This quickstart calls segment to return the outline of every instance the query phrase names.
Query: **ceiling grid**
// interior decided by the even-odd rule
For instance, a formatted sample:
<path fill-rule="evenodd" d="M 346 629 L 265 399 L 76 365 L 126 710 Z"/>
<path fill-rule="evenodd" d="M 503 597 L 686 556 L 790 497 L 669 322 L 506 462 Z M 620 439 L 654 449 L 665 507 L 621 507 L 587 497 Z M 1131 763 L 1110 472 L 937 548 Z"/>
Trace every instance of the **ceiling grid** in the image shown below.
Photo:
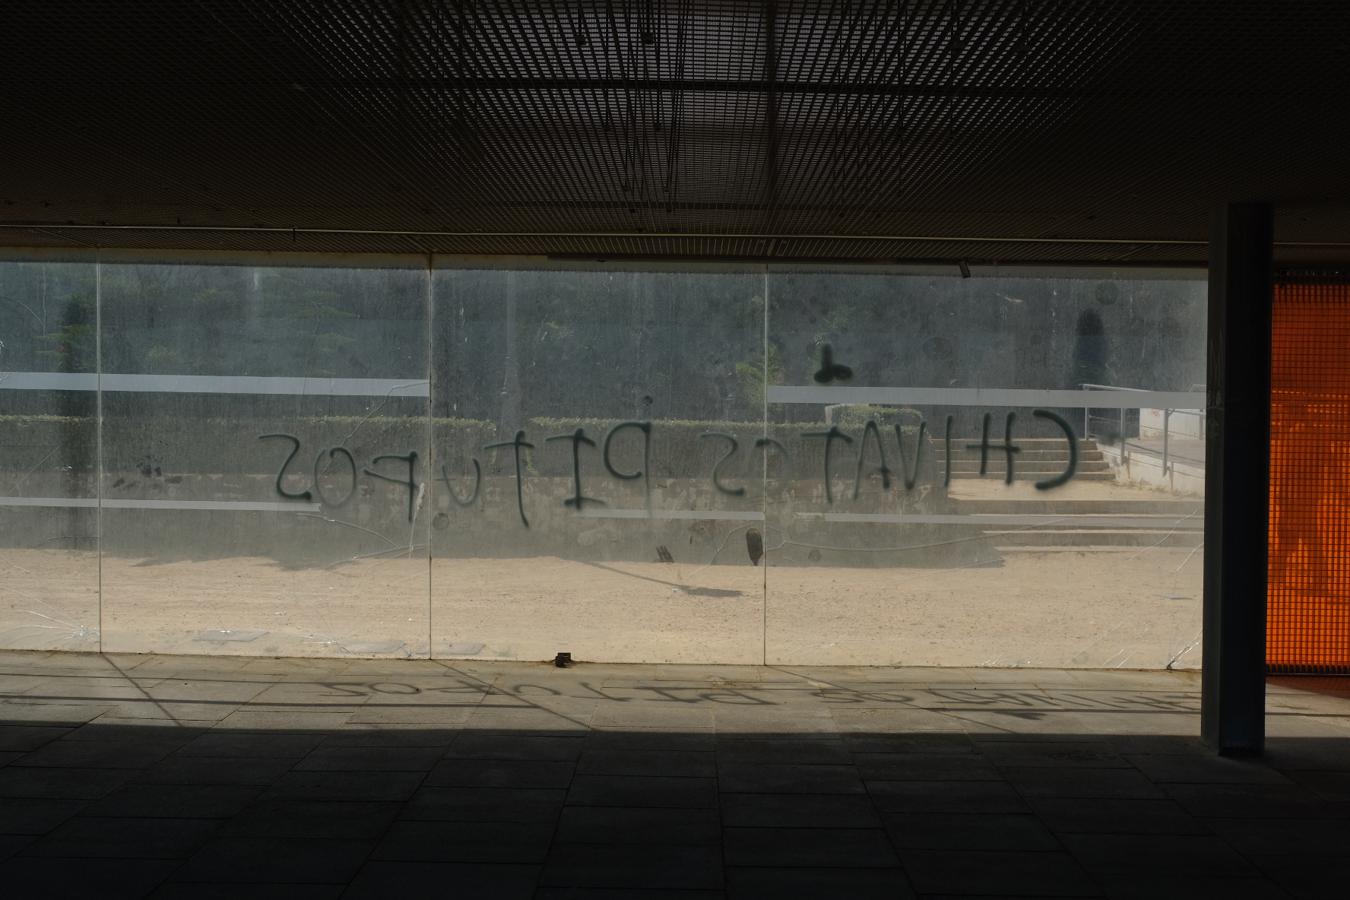
<path fill-rule="evenodd" d="M 1224 201 L 1260 199 L 1275 203 L 1280 259 L 1306 261 L 1350 256 L 1350 122 L 1350 3 L 1305 0 L 788 0 L 197 0 L 126 5 L 49 0 L 10 5 L 1 33 L 0 245 L 547 255 L 571 257 L 708 257 L 872 261 L 1152 264 L 1202 262 L 1209 211 Z"/>

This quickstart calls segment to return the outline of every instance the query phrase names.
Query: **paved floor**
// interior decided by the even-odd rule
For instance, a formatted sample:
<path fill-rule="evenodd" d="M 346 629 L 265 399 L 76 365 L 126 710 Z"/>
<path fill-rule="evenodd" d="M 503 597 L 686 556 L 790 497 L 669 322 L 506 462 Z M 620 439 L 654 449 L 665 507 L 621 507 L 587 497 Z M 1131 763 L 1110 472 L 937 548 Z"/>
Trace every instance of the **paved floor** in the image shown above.
<path fill-rule="evenodd" d="M 890 898 L 919 896 L 1346 897 L 1350 871 L 1350 682 L 1324 679 L 1270 683 L 1270 753 L 1259 763 L 1214 758 L 1197 743 L 1198 679 L 1194 674 L 1039 670 L 865 669 L 581 665 L 565 670 L 527 664 L 76 655 L 0 652 L 0 892 L 6 897 L 333 898 L 445 896 L 479 898 Z"/>

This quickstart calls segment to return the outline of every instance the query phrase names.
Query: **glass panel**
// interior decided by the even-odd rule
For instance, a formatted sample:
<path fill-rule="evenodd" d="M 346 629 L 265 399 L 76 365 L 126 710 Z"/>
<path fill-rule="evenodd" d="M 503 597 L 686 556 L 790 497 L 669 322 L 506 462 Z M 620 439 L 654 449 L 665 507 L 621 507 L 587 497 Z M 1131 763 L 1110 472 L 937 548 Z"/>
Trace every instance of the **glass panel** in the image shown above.
<path fill-rule="evenodd" d="M 746 553 L 762 528 L 755 441 L 762 431 L 763 275 L 709 271 L 539 271 L 460 270 L 435 273 L 435 468 L 433 534 L 433 650 L 436 655 L 543 659 L 565 651 L 578 659 L 619 661 L 758 662 L 762 659 L 763 571 Z"/>
<path fill-rule="evenodd" d="M 82 263 L 0 262 L 0 483 L 0 648 L 98 650 L 98 539 L 96 471 L 96 266 Z"/>
<path fill-rule="evenodd" d="M 779 470 L 769 469 L 766 506 L 770 560 L 766 640 L 769 663 L 1158 668 L 1199 665 L 1203 523 L 1203 388 L 1205 345 L 1205 287 L 1203 281 L 1106 275 L 1045 277 L 993 274 L 971 278 L 858 271 L 775 271 L 770 274 L 769 340 L 770 426 L 782 430 L 786 449 Z"/>
<path fill-rule="evenodd" d="M 428 446 L 427 333 L 428 276 L 425 270 L 123 264 L 103 266 L 103 613 L 105 650 L 268 655 L 426 655 L 428 598 L 424 477 Z"/>

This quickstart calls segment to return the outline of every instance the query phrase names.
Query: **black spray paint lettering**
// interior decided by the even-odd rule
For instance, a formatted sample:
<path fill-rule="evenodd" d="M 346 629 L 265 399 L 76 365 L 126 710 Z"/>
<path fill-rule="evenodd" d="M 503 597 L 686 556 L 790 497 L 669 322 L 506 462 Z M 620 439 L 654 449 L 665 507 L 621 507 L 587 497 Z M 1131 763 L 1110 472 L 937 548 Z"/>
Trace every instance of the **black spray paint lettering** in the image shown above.
<path fill-rule="evenodd" d="M 289 491 L 282 484 L 289 468 L 301 449 L 300 438 L 286 433 L 259 434 L 259 440 L 280 439 L 292 444 L 274 479 L 277 494 L 287 500 L 308 501 L 316 495 L 322 504 L 340 509 L 356 494 L 358 468 L 353 454 L 342 445 L 320 449 L 313 463 L 313 490 Z M 643 479 L 648 509 L 651 503 L 651 453 L 652 425 L 651 421 L 627 421 L 611 427 L 603 443 L 602 460 L 609 475 L 624 481 Z M 884 489 L 890 490 L 891 476 L 897 473 L 889 467 L 881 429 L 873 419 L 865 425 L 859 445 L 852 496 L 857 499 L 866 467 L 869 436 L 876 447 L 880 465 L 872 471 L 881 475 Z M 417 452 L 402 454 L 384 454 L 372 458 L 371 467 L 389 459 L 407 463 L 407 478 L 398 478 L 364 467 L 361 473 L 404 487 L 408 492 L 409 521 L 414 520 L 421 487 L 416 476 Z M 1033 416 L 1051 421 L 1062 430 L 1068 451 L 1068 462 L 1061 475 L 1033 483 L 1041 491 L 1065 485 L 1075 475 L 1078 457 L 1077 438 L 1070 423 L 1054 412 L 1035 408 Z M 927 420 L 920 420 L 912 465 L 905 444 L 903 426 L 894 424 L 904 488 L 908 491 L 916 486 L 921 469 L 927 430 Z M 573 496 L 563 501 L 565 506 L 582 509 L 586 503 L 603 504 L 601 500 L 583 495 L 580 470 L 580 446 L 597 447 L 580 427 L 570 434 L 547 437 L 546 441 L 567 440 L 573 444 Z M 614 439 L 625 429 L 637 429 L 643 433 L 642 468 L 629 473 L 618 469 L 612 457 Z M 710 479 L 718 492 L 731 496 L 744 496 L 747 489 L 722 482 L 722 469 L 740 451 L 737 436 L 722 432 L 704 432 L 700 438 L 716 437 L 729 442 L 727 452 L 715 463 Z M 513 447 L 518 511 L 524 526 L 531 527 L 524 508 L 521 449 L 532 450 L 535 446 L 525 440 L 525 431 L 517 431 L 513 440 L 485 445 L 483 449 Z M 334 500 L 325 495 L 319 478 L 325 463 L 331 464 L 339 456 L 346 458 L 350 484 L 342 498 Z M 803 432 L 801 438 L 824 438 L 825 491 L 827 503 L 835 501 L 830 477 L 835 439 L 851 445 L 854 438 L 833 425 L 827 431 Z M 474 456 L 472 489 L 466 497 L 456 492 L 444 464 L 437 479 L 444 484 L 453 502 L 464 508 L 475 504 L 481 495 L 482 467 Z M 1001 446 L 1006 458 L 1006 483 L 1012 483 L 1016 453 L 1022 452 L 1011 437 L 1016 413 L 1008 412 Z M 966 447 L 981 450 L 980 475 L 988 474 L 990 414 L 983 415 L 981 442 Z M 946 468 L 943 485 L 950 486 L 952 475 L 952 444 L 953 416 L 946 415 L 944 433 Z M 787 447 L 773 437 L 761 436 L 754 439 L 754 449 L 764 449 L 766 466 L 769 447 L 788 459 Z"/>
<path fill-rule="evenodd" d="M 839 439 L 851 444 L 853 439 L 833 425 L 828 430 L 821 432 L 806 432 L 802 433 L 803 438 L 825 438 L 824 459 L 824 477 L 825 495 L 827 504 L 833 504 L 833 497 L 831 483 L 831 470 L 832 448 L 834 440 Z"/>
<path fill-rule="evenodd" d="M 340 508 L 350 501 L 356 492 L 357 468 L 354 457 L 345 447 L 335 446 L 319 452 L 315 458 L 313 474 L 313 482 L 314 490 L 320 502 L 334 508 Z M 350 470 L 350 486 L 347 492 L 340 501 L 334 502 L 327 499 L 324 494 L 320 480 L 320 463 L 325 459 L 325 452 L 329 462 L 339 454 L 345 456 Z"/>
<path fill-rule="evenodd" d="M 535 446 L 525 441 L 525 434 L 524 430 L 518 430 L 512 441 L 483 445 L 485 450 L 508 446 L 513 448 L 517 503 L 519 515 L 524 526 L 529 529 L 529 522 L 526 516 L 523 501 L 523 481 L 521 453 L 521 449 L 533 449 Z"/>
<path fill-rule="evenodd" d="M 775 439 L 767 436 L 757 437 L 754 443 L 755 449 L 765 448 L 765 464 L 767 468 L 767 448 L 772 447 L 786 459 L 790 457 L 787 450 L 782 443 Z"/>
<path fill-rule="evenodd" d="M 498 687 L 463 678 L 454 678 L 442 686 L 381 681 L 308 682 L 325 690 L 319 696 L 365 698 L 381 695 L 393 697 L 427 694 L 465 695 L 466 700 L 480 700 L 486 696 L 575 698 L 617 703 L 676 703 L 689 705 L 774 706 L 795 702 L 796 698 L 812 698 L 831 705 L 877 703 L 913 705 L 917 703 L 936 710 L 983 709 L 1002 706 L 1012 711 L 1063 708 L 1110 710 L 1132 709 L 1194 712 L 1199 707 L 1199 694 L 1182 692 L 1157 693 L 1142 697 L 1120 694 L 1092 695 L 1060 690 L 1009 690 L 993 691 L 952 688 L 928 688 L 903 693 L 841 686 L 818 688 L 805 684 L 788 686 L 717 688 L 710 689 L 636 684 L 606 692 L 584 681 L 574 685 L 547 686 L 533 683 L 517 683 L 508 687 Z M 463 706 L 467 703 L 453 702 L 443 706 Z M 621 696 L 618 691 L 631 692 L 635 696 Z"/>
<path fill-rule="evenodd" d="M 377 465 L 384 460 L 395 460 L 404 461 L 408 467 L 407 479 L 400 479 L 384 475 L 369 468 L 362 469 L 364 473 L 372 477 L 392 483 L 404 486 L 408 491 L 408 521 L 413 522 L 415 515 L 417 498 L 419 485 L 416 479 L 416 464 L 418 455 L 415 451 L 411 451 L 406 454 L 384 454 L 376 456 L 371 460 L 371 466 Z"/>
<path fill-rule="evenodd" d="M 584 429 L 580 427 L 570 434 L 550 436 L 545 438 L 546 443 L 559 440 L 570 440 L 572 447 L 573 477 L 574 491 L 573 496 L 564 500 L 564 506 L 575 507 L 579 512 L 587 502 L 601 505 L 605 505 L 603 501 L 593 498 L 585 497 L 582 492 L 580 458 L 580 446 L 584 445 L 594 448 L 598 445 L 586 435 Z"/>
<path fill-rule="evenodd" d="M 607 471 L 616 478 L 623 480 L 634 480 L 641 478 L 644 482 L 644 493 L 648 507 L 651 501 L 650 472 L 650 454 L 652 427 L 651 421 L 626 421 L 613 426 L 606 436 L 603 447 L 603 462 Z M 637 429 L 643 433 L 643 460 L 642 469 L 633 473 L 620 472 L 611 461 L 611 448 L 613 440 L 618 433 L 626 429 Z"/>
<path fill-rule="evenodd" d="M 884 444 L 879 429 L 875 420 L 869 420 L 866 424 L 859 444 L 858 457 L 852 496 L 855 500 L 859 498 L 867 452 L 869 435 L 874 438 L 880 459 L 880 465 L 875 471 L 881 475 L 883 490 L 889 490 L 891 481 L 891 471 L 887 465 Z"/>
<path fill-rule="evenodd" d="M 743 496 L 746 492 L 745 487 L 732 488 L 723 484 L 720 479 L 720 473 L 724 464 L 731 460 L 736 453 L 739 445 L 736 437 L 730 434 L 721 432 L 706 432 L 701 434 L 699 438 L 708 438 L 712 437 L 725 439 L 730 445 L 725 455 L 720 458 L 714 466 L 711 477 L 714 486 L 719 492 L 732 496 Z"/>
<path fill-rule="evenodd" d="M 461 507 L 468 507 L 473 505 L 478 498 L 480 492 L 482 477 L 481 465 L 476 457 L 472 457 L 471 461 L 474 471 L 473 489 L 467 498 L 461 498 L 454 489 L 449 476 L 447 468 L 443 463 L 441 467 L 441 475 L 439 480 L 445 485 L 447 492 L 455 504 Z"/>
<path fill-rule="evenodd" d="M 853 374 L 851 367 L 835 363 L 833 359 L 833 350 L 829 343 L 821 345 L 820 352 L 821 364 L 819 370 L 813 374 L 813 378 L 817 383 L 828 384 L 834 381 L 849 381 Z"/>
<path fill-rule="evenodd" d="M 905 489 L 909 491 L 915 487 L 920 469 L 927 427 L 926 420 L 921 420 L 918 431 L 914 463 L 913 469 L 909 467 L 904 445 L 902 427 L 898 424 L 894 425 L 899 452 Z"/>
<path fill-rule="evenodd" d="M 292 442 L 292 448 L 282 465 L 276 477 L 275 484 L 277 493 L 284 498 L 288 499 L 309 501 L 312 494 L 307 490 L 293 493 L 285 490 L 282 485 L 282 481 L 288 467 L 299 451 L 301 444 L 301 440 L 293 435 L 282 433 L 270 433 L 257 436 L 259 440 L 274 439 L 284 439 Z"/>
<path fill-rule="evenodd" d="M 1037 481 L 1034 486 L 1040 490 L 1048 490 L 1067 483 L 1073 476 L 1076 470 L 1078 454 L 1076 437 L 1072 427 L 1064 418 L 1053 412 L 1036 408 L 1033 412 L 1034 417 L 1047 419 L 1057 425 L 1063 431 L 1068 447 L 1068 461 L 1064 472 L 1055 478 Z"/>
<path fill-rule="evenodd" d="M 1016 413 L 1011 411 L 1006 414 L 1004 439 L 1002 447 L 1005 453 L 1006 463 L 1005 483 L 1011 484 L 1014 476 L 1014 462 L 1015 454 L 1021 452 L 1021 448 L 1012 445 L 1012 426 L 1015 420 Z M 982 418 L 982 435 L 980 444 L 968 444 L 967 449 L 980 449 L 981 453 L 979 474 L 984 477 L 987 470 L 989 443 L 989 432 L 991 416 L 987 411 Z"/>

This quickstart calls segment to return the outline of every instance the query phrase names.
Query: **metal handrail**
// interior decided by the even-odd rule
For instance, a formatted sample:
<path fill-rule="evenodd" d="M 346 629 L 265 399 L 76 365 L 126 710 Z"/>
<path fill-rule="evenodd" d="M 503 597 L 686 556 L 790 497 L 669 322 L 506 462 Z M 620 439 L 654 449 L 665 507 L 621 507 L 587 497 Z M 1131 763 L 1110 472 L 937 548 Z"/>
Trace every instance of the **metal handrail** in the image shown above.
<path fill-rule="evenodd" d="M 1167 475 L 1171 472 L 1170 453 L 1170 419 L 1173 413 L 1189 414 L 1204 418 L 1206 411 L 1186 408 L 1163 408 L 1163 417 L 1162 474 Z M 1091 383 L 1080 383 L 1080 388 L 1085 391 L 1098 390 L 1106 390 L 1122 392 L 1151 393 L 1150 389 Z M 1119 410 L 1120 416 L 1120 429 L 1119 436 L 1121 448 L 1121 463 L 1128 463 L 1128 449 L 1129 443 L 1125 435 L 1125 414 L 1127 407 L 1121 406 Z M 1084 437 L 1090 437 L 1090 407 L 1084 407 Z M 1190 390 L 1203 390 L 1205 385 L 1191 384 Z"/>

